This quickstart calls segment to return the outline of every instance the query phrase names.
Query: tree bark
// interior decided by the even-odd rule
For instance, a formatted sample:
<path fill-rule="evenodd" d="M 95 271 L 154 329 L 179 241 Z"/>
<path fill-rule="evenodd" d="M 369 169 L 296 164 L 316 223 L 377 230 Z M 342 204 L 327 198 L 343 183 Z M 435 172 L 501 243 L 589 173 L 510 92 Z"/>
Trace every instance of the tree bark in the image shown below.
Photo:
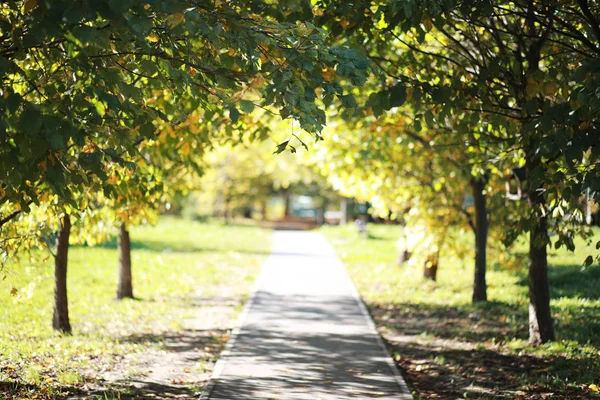
<path fill-rule="evenodd" d="M 532 183 L 533 171 L 540 160 L 533 161 L 528 157 L 526 162 L 529 184 L 527 196 L 534 215 L 534 220 L 530 230 L 529 257 L 529 321 L 529 340 L 531 344 L 538 345 L 555 339 L 554 329 L 551 314 L 548 277 L 547 250 L 548 237 L 547 228 L 547 217 L 538 211 L 544 206 L 545 201 L 540 191 Z"/>
<path fill-rule="evenodd" d="M 316 221 L 318 226 L 324 225 L 326 223 L 325 216 L 328 203 L 326 198 L 322 197 L 321 196 L 322 203 L 318 210 L 317 215 L 317 221 Z"/>
<path fill-rule="evenodd" d="M 437 273 L 439 260 L 439 252 L 435 252 L 437 253 L 430 254 L 427 258 L 425 263 L 423 273 L 424 278 L 436 281 L 437 277 Z"/>
<path fill-rule="evenodd" d="M 342 198 L 341 202 L 340 221 L 340 225 L 346 225 L 348 220 L 348 199 L 344 198 Z"/>
<path fill-rule="evenodd" d="M 284 216 L 287 217 L 291 216 L 291 211 L 292 213 L 291 206 L 291 194 L 288 187 L 284 192 L 284 199 L 285 205 Z"/>
<path fill-rule="evenodd" d="M 262 200 L 261 203 L 261 216 L 263 221 L 266 221 L 267 219 L 267 202 L 266 200 Z"/>
<path fill-rule="evenodd" d="M 486 266 L 487 268 L 487 240 L 488 232 L 487 209 L 485 190 L 486 179 L 471 179 L 471 184 L 474 202 L 475 212 L 475 261 L 474 282 L 472 300 L 474 302 L 487 302 Z"/>
<path fill-rule="evenodd" d="M 549 241 L 547 227 L 547 218 L 545 214 L 545 200 L 543 196 L 543 179 L 540 179 L 538 170 L 546 171 L 541 164 L 539 151 L 540 141 L 532 128 L 527 127 L 531 121 L 532 117 L 530 111 L 526 108 L 528 82 L 533 79 L 539 68 L 539 64 L 541 57 L 541 49 L 547 39 L 549 28 L 537 30 L 533 7 L 533 2 L 528 2 L 526 22 L 527 35 L 537 38 L 526 48 L 522 48 L 520 43 L 518 50 L 526 54 L 527 66 L 521 61 L 523 74 L 516 91 L 521 92 L 517 101 L 519 108 L 524 111 L 521 123 L 521 132 L 524 142 L 527 194 L 532 219 L 530 226 L 529 261 L 528 269 L 529 281 L 529 342 L 535 345 L 548 342 L 555 339 L 554 329 L 551 314 L 548 278 L 547 247 Z"/>
<path fill-rule="evenodd" d="M 55 260 L 54 299 L 53 324 L 54 329 L 64 333 L 71 333 L 71 329 L 68 309 L 67 286 L 67 271 L 68 257 L 69 241 L 71 226 L 69 214 L 66 214 L 61 221 L 56 248 Z"/>
<path fill-rule="evenodd" d="M 118 276 L 117 299 L 134 298 L 133 293 L 131 263 L 131 249 L 130 236 L 125 223 L 123 223 L 120 228 L 118 247 L 119 255 L 119 269 Z"/>
<path fill-rule="evenodd" d="M 231 199 L 232 201 L 230 194 L 228 193 L 225 200 L 225 206 L 224 213 L 223 215 L 225 224 L 229 224 L 233 214 L 231 206 Z"/>

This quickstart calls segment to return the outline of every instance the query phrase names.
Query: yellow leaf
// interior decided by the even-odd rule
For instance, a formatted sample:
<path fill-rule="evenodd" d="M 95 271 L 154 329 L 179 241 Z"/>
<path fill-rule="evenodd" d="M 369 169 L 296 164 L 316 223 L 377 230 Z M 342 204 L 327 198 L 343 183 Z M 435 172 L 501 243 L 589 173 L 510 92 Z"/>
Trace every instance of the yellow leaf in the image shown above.
<path fill-rule="evenodd" d="M 155 43 L 159 41 L 159 37 L 156 34 L 152 33 L 147 37 L 148 42 Z"/>
<path fill-rule="evenodd" d="M 34 9 L 37 5 L 37 0 L 25 0 L 24 3 L 24 13 L 27 13 Z"/>
<path fill-rule="evenodd" d="M 268 58 L 262 51 L 260 55 L 261 63 L 264 64 L 270 60 Z"/>
<path fill-rule="evenodd" d="M 182 146 L 181 145 L 181 150 L 182 154 L 186 157 L 189 155 L 191 148 L 189 142 L 184 142 Z"/>
<path fill-rule="evenodd" d="M 423 26 L 424 26 L 426 31 L 429 32 L 430 32 L 433 27 L 433 25 L 431 19 L 427 18 L 423 21 Z"/>
<path fill-rule="evenodd" d="M 48 202 L 47 201 L 49 197 L 49 193 L 47 192 L 43 192 L 38 196 L 38 200 L 42 203 Z"/>
<path fill-rule="evenodd" d="M 547 96 L 553 96 L 557 95 L 558 90 L 558 86 L 556 83 L 550 82 L 545 82 L 543 85 L 542 90 L 543 94 Z"/>
<path fill-rule="evenodd" d="M 173 28 L 179 25 L 185 21 L 185 15 L 182 13 L 178 13 L 170 16 L 166 18 L 167 25 L 171 28 Z"/>
<path fill-rule="evenodd" d="M 591 391 L 598 392 L 600 391 L 600 389 L 596 384 L 592 384 L 588 386 Z"/>
<path fill-rule="evenodd" d="M 90 142 L 89 143 L 83 146 L 82 151 L 84 153 L 93 153 L 96 147 L 94 143 Z"/>
<path fill-rule="evenodd" d="M 532 97 L 536 95 L 540 92 L 540 83 L 532 79 L 528 82 L 527 86 L 526 91 L 527 89 L 527 94 Z"/>

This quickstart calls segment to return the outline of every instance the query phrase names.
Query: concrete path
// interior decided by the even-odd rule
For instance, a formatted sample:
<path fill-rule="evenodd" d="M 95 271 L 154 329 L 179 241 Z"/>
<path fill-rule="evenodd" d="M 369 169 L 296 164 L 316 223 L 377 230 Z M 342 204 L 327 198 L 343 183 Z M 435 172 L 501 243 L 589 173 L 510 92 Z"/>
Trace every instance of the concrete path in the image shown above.
<path fill-rule="evenodd" d="M 211 380 L 201 398 L 234 400 L 259 399 L 309 399 L 313 400 L 348 399 L 413 399 L 379 337 L 342 264 L 325 238 L 315 232 L 275 231 L 272 255 L 267 260 L 258 280 L 255 292 L 240 319 L 239 327 L 233 334 L 221 359 L 217 364 Z"/>

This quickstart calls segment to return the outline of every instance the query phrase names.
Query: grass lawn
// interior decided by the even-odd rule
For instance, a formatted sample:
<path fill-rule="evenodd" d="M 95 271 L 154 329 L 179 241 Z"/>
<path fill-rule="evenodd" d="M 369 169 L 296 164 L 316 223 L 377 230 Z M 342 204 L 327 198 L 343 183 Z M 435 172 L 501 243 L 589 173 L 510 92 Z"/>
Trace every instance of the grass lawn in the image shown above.
<path fill-rule="evenodd" d="M 236 315 L 249 295 L 254 281 L 270 248 L 271 232 L 256 226 L 192 222 L 173 217 L 163 217 L 156 226 L 135 227 L 131 229 L 133 275 L 135 300 L 115 301 L 118 258 L 115 241 L 96 247 L 73 247 L 69 254 L 68 289 L 72 336 L 63 336 L 52 331 L 53 266 L 51 258 L 42 265 L 8 264 L 2 272 L 7 276 L 0 284 L 0 398 L 56 399 L 76 394 L 82 398 L 136 398 L 143 390 L 191 394 L 198 393 L 205 381 L 228 336 Z M 154 364 L 161 360 L 165 363 L 187 362 L 180 375 L 174 376 L 171 371 L 155 372 Z M 165 387 L 148 388 L 141 383 L 150 375 L 155 383 L 164 381 Z M 12 287 L 19 289 L 15 296 L 10 294 Z M 139 381 L 137 386 L 128 385 L 132 381 Z M 194 348 L 184 347 L 193 342 Z"/>
<path fill-rule="evenodd" d="M 473 273 L 473 261 L 441 256 L 437 283 L 422 280 L 422 269 L 397 265 L 395 243 L 400 236 L 401 226 L 369 225 L 369 237 L 360 237 L 354 225 L 341 227 L 325 227 L 320 230 L 332 243 L 342 259 L 411 389 L 417 399 L 495 398 L 518 399 L 569 399 L 600 398 L 600 266 L 581 267 L 587 251 L 579 248 L 575 254 L 560 250 L 550 252 L 550 266 L 551 304 L 558 341 L 537 348 L 527 347 L 528 313 L 526 254 L 522 255 L 522 268 L 509 270 L 490 259 L 488 274 L 488 304 L 471 305 Z M 525 251 L 522 244 L 516 251 Z"/>

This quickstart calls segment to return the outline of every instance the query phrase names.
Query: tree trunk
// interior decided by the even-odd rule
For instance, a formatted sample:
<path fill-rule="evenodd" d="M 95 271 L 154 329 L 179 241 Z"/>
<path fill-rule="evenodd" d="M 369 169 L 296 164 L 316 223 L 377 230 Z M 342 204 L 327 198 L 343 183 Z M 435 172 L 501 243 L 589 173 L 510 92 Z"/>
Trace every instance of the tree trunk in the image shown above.
<path fill-rule="evenodd" d="M 225 206 L 223 215 L 224 221 L 225 224 L 229 224 L 229 223 L 232 218 L 233 212 L 232 213 L 231 202 L 232 200 L 230 194 L 228 193 L 225 199 Z"/>
<path fill-rule="evenodd" d="M 71 333 L 71 329 L 68 310 L 67 285 L 67 271 L 68 257 L 69 241 L 71 226 L 69 214 L 66 214 L 61 221 L 56 248 L 55 261 L 55 275 L 53 325 L 54 329 L 64 333 Z"/>
<path fill-rule="evenodd" d="M 285 208 L 284 212 L 284 216 L 287 217 L 291 216 L 292 211 L 291 208 L 291 194 L 288 187 L 288 189 L 285 190 L 284 194 Z"/>
<path fill-rule="evenodd" d="M 341 202 L 340 221 L 340 225 L 346 225 L 348 220 L 348 199 L 344 198 L 342 198 Z"/>
<path fill-rule="evenodd" d="M 524 72 L 516 89 L 520 93 L 517 103 L 523 114 L 521 122 L 521 134 L 524 139 L 524 146 L 526 165 L 527 196 L 533 219 L 530 225 L 529 262 L 529 319 L 530 343 L 535 345 L 548 342 L 555 338 L 550 306 L 550 300 L 548 278 L 547 253 L 548 238 L 547 225 L 547 219 L 544 208 L 543 185 L 538 169 L 545 170 L 542 166 L 539 153 L 540 141 L 532 128 L 528 127 L 532 119 L 531 112 L 526 108 L 528 82 L 533 79 L 539 68 L 541 56 L 540 50 L 545 40 L 541 38 L 534 44 L 530 44 L 528 48 L 518 49 L 527 55 L 527 67 L 522 60 L 521 65 Z M 528 2 L 527 15 L 524 24 L 528 30 L 527 35 L 538 36 L 533 9 L 533 2 Z"/>
<path fill-rule="evenodd" d="M 424 265 L 423 276 L 428 279 L 436 281 L 437 277 L 438 264 L 439 260 L 439 251 L 428 256 Z"/>
<path fill-rule="evenodd" d="M 266 221 L 267 219 L 267 202 L 266 200 L 262 200 L 261 203 L 261 216 L 263 221 Z"/>
<path fill-rule="evenodd" d="M 547 250 L 548 237 L 547 228 L 547 216 L 541 215 L 540 210 L 544 205 L 545 201 L 537 185 L 532 185 L 533 169 L 539 164 L 538 160 L 527 159 L 528 193 L 528 199 L 535 219 L 530 231 L 529 258 L 529 323 L 530 343 L 535 345 L 545 343 L 555 339 L 554 329 L 551 314 L 548 277 Z"/>
<path fill-rule="evenodd" d="M 401 266 L 406 262 L 410 260 L 412 253 L 409 251 L 405 249 L 399 251 L 397 261 L 398 266 Z"/>
<path fill-rule="evenodd" d="M 133 294 L 131 264 L 131 249 L 130 236 L 125 223 L 123 223 L 120 229 L 119 240 L 118 244 L 119 258 L 118 284 L 117 291 L 117 299 L 134 298 Z"/>
<path fill-rule="evenodd" d="M 590 192 L 590 188 L 586 188 L 585 203 L 585 220 L 587 225 L 592 225 L 593 220 L 592 215 L 592 211 L 594 203 L 591 199 Z"/>
<path fill-rule="evenodd" d="M 471 184 L 474 202 L 475 212 L 475 263 L 474 282 L 472 300 L 474 302 L 483 302 L 487 301 L 486 266 L 488 225 L 487 216 L 486 197 L 485 192 L 486 180 L 482 178 L 471 180 Z"/>
<path fill-rule="evenodd" d="M 322 197 L 322 199 L 321 197 L 322 203 L 318 210 L 317 215 L 317 225 L 320 226 L 325 224 L 326 223 L 325 216 L 328 203 L 326 198 Z"/>

